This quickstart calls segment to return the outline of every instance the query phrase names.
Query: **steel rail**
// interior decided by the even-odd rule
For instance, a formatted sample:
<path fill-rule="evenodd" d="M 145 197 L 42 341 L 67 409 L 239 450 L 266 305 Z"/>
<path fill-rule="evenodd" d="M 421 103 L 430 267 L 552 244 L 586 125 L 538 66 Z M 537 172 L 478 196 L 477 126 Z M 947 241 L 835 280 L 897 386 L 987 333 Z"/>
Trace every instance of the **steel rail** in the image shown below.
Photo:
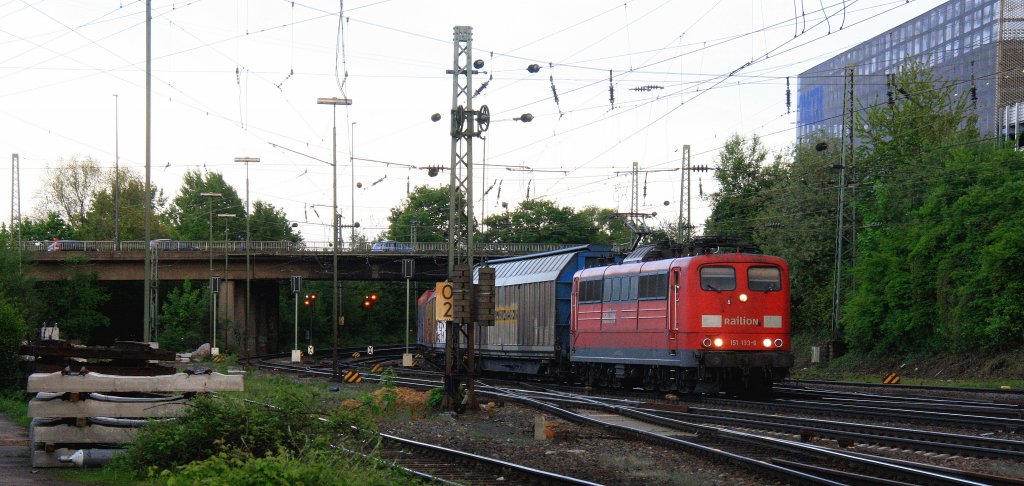
<path fill-rule="evenodd" d="M 582 398 L 570 398 L 551 392 L 527 392 L 539 399 L 568 405 L 585 406 L 595 401 L 610 406 L 617 406 L 649 413 L 669 418 L 696 420 L 724 425 L 735 425 L 751 429 L 768 430 L 800 436 L 813 436 L 835 439 L 848 439 L 856 442 L 880 445 L 887 445 L 943 453 L 1013 460 L 1024 460 L 1024 442 L 1004 439 L 866 424 L 726 410 L 705 408 L 682 405 L 662 405 L 611 398 L 595 399 L 590 397 Z"/>
<path fill-rule="evenodd" d="M 663 418 L 653 414 L 623 407 L 600 407 L 603 409 L 645 422 L 667 427 L 705 433 L 710 437 L 795 453 L 808 455 L 848 464 L 856 469 L 866 468 L 876 471 L 882 479 L 893 475 L 927 483 L 936 483 L 970 485 L 985 484 L 963 477 L 972 474 L 968 472 L 958 472 L 959 476 L 940 473 L 920 468 L 892 463 L 882 458 L 863 455 L 857 456 L 817 445 L 770 437 L 764 437 L 740 431 L 690 423 L 674 419 Z"/>
<path fill-rule="evenodd" d="M 897 420 L 912 421 L 916 423 L 956 425 L 964 427 L 1013 432 L 1024 431 L 1024 420 L 995 417 L 904 409 L 889 407 L 874 407 L 831 404 L 809 401 L 783 401 L 755 402 L 704 397 L 697 399 L 700 403 L 778 411 L 796 411 L 808 413 L 816 413 L 832 416 L 849 416 L 888 421 Z"/>
<path fill-rule="evenodd" d="M 909 410 L 954 413 L 975 415 L 988 417 L 1017 418 L 1024 416 L 1024 410 L 1017 406 L 977 405 L 969 405 L 950 403 L 937 403 L 912 400 L 892 399 L 892 400 L 868 398 L 844 397 L 818 397 L 810 400 L 827 405 L 833 405 L 837 404 L 867 407 L 897 407 Z M 784 403 L 792 400 L 802 403 L 809 399 L 778 398 L 774 401 Z"/>
<path fill-rule="evenodd" d="M 921 430 L 791 417 L 716 410 L 701 410 L 691 409 L 688 413 L 653 409 L 636 409 L 668 418 L 695 420 L 729 426 L 745 427 L 749 429 L 768 430 L 799 436 L 803 438 L 817 437 L 869 444 L 891 446 L 915 450 L 998 459 L 1024 461 L 1024 442 Z"/>
<path fill-rule="evenodd" d="M 825 385 L 845 387 L 859 387 L 893 389 L 939 391 L 972 393 L 985 394 L 995 394 L 1018 395 L 1024 396 L 1024 390 L 1019 389 L 999 388 L 997 389 L 989 388 L 951 387 L 935 385 L 888 384 L 879 383 L 802 379 L 790 379 L 783 382 L 789 384 L 802 384 Z"/>
<path fill-rule="evenodd" d="M 402 445 L 428 451 L 434 454 L 440 454 L 456 460 L 455 463 L 468 460 L 474 463 L 485 465 L 489 468 L 505 472 L 502 476 L 513 475 L 515 479 L 506 477 L 503 481 L 509 481 L 513 484 L 556 484 L 593 485 L 600 484 L 524 466 L 493 458 L 403 438 L 387 434 L 379 434 L 382 438 Z M 445 471 L 436 471 L 430 474 L 436 478 Z M 489 477 L 485 483 L 492 484 L 497 478 Z M 449 462 L 444 470 L 450 469 L 454 464 Z M 404 463 L 396 460 L 396 462 L 404 467 L 410 467 Z M 397 459 L 403 457 L 399 455 L 392 459 Z"/>
<path fill-rule="evenodd" d="M 896 401 L 906 401 L 941 404 L 1003 408 L 1011 410 L 1022 411 L 1021 403 L 1012 403 L 994 402 L 990 400 L 975 400 L 907 394 L 894 395 L 871 393 L 859 391 L 834 390 L 822 388 L 790 387 L 782 386 L 774 387 L 775 396 L 818 397 L 826 397 L 872 399 Z"/>

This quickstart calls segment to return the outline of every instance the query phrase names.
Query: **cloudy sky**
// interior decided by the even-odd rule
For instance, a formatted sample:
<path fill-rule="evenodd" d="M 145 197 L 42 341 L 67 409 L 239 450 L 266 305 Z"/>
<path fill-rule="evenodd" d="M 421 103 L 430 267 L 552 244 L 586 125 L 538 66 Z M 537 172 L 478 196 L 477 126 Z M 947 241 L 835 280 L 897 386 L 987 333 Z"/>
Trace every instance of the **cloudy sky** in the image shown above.
<path fill-rule="evenodd" d="M 943 3 L 937 0 L 637 0 L 481 1 L 351 0 L 345 2 L 265 0 L 154 0 L 152 31 L 152 180 L 172 197 L 187 169 L 218 171 L 243 194 L 246 168 L 232 160 L 240 155 L 262 159 L 250 167 L 250 195 L 284 209 L 309 240 L 329 240 L 331 192 L 332 107 L 316 105 L 317 97 L 348 97 L 354 104 L 337 108 L 339 203 L 345 222 L 358 221 L 372 239 L 387 226 L 388 209 L 400 204 L 410 186 L 446 184 L 447 173 L 431 179 L 424 167 L 450 164 L 449 112 L 452 104 L 453 25 L 473 26 L 473 57 L 485 62 L 484 72 L 474 76 L 474 89 L 488 84 L 473 100 L 476 107 L 487 104 L 493 117 L 485 142 L 475 142 L 477 217 L 513 207 L 529 196 L 578 207 L 595 205 L 629 211 L 632 163 L 640 166 L 640 209 L 674 223 L 679 207 L 681 146 L 691 145 L 693 163 L 711 165 L 723 141 L 733 133 L 758 134 L 773 148 L 783 150 L 795 140 L 796 75 L 827 58 Z M 10 220 L 10 154 L 20 154 L 22 214 L 39 215 L 38 187 L 46 168 L 71 157 L 90 157 L 113 169 L 117 144 L 121 167 L 143 173 L 145 165 L 145 2 L 126 0 L 0 0 L 0 171 L 0 220 Z M 694 196 L 716 190 L 709 173 L 694 174 Z M 707 216 L 707 203 L 694 199 L 695 223 Z M 530 124 L 512 120 L 525 112 L 535 116 Z M 792 107 L 786 107 L 787 77 L 792 91 Z"/>

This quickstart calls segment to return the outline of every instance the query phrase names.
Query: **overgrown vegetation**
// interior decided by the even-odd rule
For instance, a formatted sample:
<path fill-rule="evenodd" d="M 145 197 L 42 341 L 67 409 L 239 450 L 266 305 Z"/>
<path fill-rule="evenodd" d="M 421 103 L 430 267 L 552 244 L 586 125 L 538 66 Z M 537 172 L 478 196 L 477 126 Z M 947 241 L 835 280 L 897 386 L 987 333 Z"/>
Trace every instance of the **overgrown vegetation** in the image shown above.
<path fill-rule="evenodd" d="M 185 280 L 181 285 L 170 292 L 164 301 L 160 318 L 161 328 L 158 340 L 161 348 L 176 351 L 191 351 L 204 342 L 207 332 L 207 327 L 201 324 L 207 322 L 210 300 L 206 287 L 193 288 L 191 280 Z"/>
<path fill-rule="evenodd" d="M 339 453 L 337 447 L 371 454 L 378 442 L 372 415 L 363 410 L 340 407 L 321 385 L 304 385 L 283 377 L 246 379 L 246 394 L 221 394 L 215 397 L 201 397 L 194 400 L 184 416 L 172 421 L 154 421 L 144 428 L 124 454 L 118 456 L 105 472 L 104 476 L 146 478 L 170 485 L 206 483 L 215 484 L 383 484 L 409 483 L 411 479 L 402 473 L 383 467 L 372 458 Z M 370 404 L 369 394 L 363 394 L 360 398 Z"/>
<path fill-rule="evenodd" d="M 1024 155 L 999 141 L 979 138 L 965 86 L 939 80 L 922 65 L 911 65 L 896 75 L 893 101 L 875 100 L 858 107 L 856 160 L 841 156 L 843 142 L 823 138 L 795 148 L 794 152 L 765 166 L 769 157 L 754 138 L 733 137 L 721 152 L 716 176 L 724 188 L 708 198 L 715 205 L 707 229 L 750 238 L 766 252 L 781 256 L 791 263 L 794 329 L 806 335 L 829 337 L 835 255 L 838 172 L 832 168 L 849 163 L 847 195 L 856 207 L 856 265 L 844 268 L 843 294 L 840 323 L 843 337 L 851 348 L 869 356 L 993 352 L 1015 349 L 1024 343 L 1024 306 L 1019 297 L 1024 286 Z M 813 148 L 822 140 L 828 148 L 822 152 Z"/>

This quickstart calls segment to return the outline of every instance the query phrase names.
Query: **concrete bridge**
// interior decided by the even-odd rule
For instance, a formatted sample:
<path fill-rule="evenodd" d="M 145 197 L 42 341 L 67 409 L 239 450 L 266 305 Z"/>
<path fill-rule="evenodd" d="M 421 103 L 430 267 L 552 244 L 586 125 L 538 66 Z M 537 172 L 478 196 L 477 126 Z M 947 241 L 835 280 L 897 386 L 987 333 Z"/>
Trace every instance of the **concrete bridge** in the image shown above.
<path fill-rule="evenodd" d="M 299 275 L 306 280 L 333 280 L 333 247 L 327 242 L 163 241 L 151 246 L 142 241 L 86 241 L 63 245 L 61 251 L 46 251 L 50 242 L 24 242 L 21 248 L 26 261 L 28 274 L 40 281 L 58 281 L 79 272 L 95 273 L 100 281 L 144 281 L 145 250 L 151 251 L 155 270 L 154 282 L 191 280 L 206 283 L 211 275 L 222 278 L 217 313 L 230 323 L 224 330 L 227 346 L 239 346 L 241 335 L 249 336 L 249 349 L 261 354 L 269 351 L 266 336 L 276 333 L 279 322 L 280 281 Z M 448 243 L 397 242 L 384 246 L 385 251 L 375 250 L 372 243 L 339 246 L 338 252 L 338 278 L 342 281 L 403 281 L 402 260 L 411 259 L 415 262 L 412 280 L 431 282 L 444 280 L 447 275 Z M 475 248 L 474 255 L 482 260 L 558 250 L 579 245 L 545 244 L 482 244 Z M 250 328 L 243 333 L 235 324 L 245 322 L 245 291 L 247 254 L 250 279 Z"/>

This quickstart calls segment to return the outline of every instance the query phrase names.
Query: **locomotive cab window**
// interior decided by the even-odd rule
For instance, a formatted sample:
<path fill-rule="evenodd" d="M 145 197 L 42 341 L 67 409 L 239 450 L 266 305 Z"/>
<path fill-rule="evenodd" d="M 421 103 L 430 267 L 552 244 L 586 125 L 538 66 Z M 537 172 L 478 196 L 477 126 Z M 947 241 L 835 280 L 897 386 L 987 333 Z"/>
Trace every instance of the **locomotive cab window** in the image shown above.
<path fill-rule="evenodd" d="M 579 282 L 579 290 L 578 299 L 580 303 L 587 303 L 600 302 L 602 295 L 602 280 L 588 280 Z"/>
<path fill-rule="evenodd" d="M 643 274 L 639 276 L 639 288 L 638 297 L 640 300 L 663 299 L 667 297 L 668 289 L 668 274 L 665 272 L 650 274 Z"/>
<path fill-rule="evenodd" d="M 700 268 L 700 283 L 703 290 L 719 291 L 736 290 L 736 277 L 734 268 L 725 266 L 708 266 Z"/>
<path fill-rule="evenodd" d="M 752 291 L 759 291 L 768 292 L 781 290 L 781 273 L 778 267 L 750 267 L 748 270 L 748 288 Z"/>

